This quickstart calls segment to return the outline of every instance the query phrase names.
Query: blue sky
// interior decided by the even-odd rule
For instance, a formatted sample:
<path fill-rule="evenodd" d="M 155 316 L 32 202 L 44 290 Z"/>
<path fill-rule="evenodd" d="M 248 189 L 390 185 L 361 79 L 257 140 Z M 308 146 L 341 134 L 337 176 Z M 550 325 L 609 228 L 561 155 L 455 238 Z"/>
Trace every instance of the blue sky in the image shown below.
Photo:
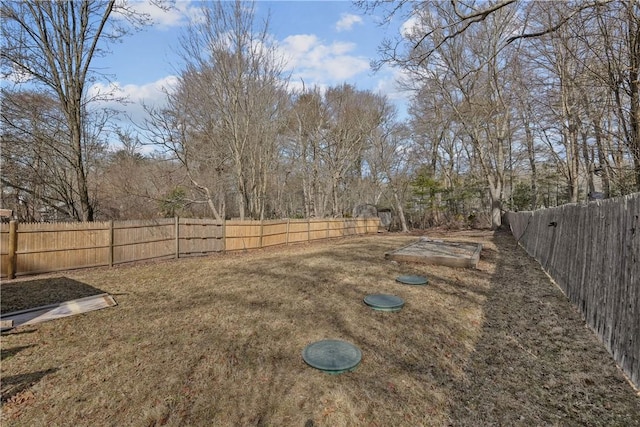
<path fill-rule="evenodd" d="M 370 61 L 377 58 L 377 49 L 383 39 L 396 36 L 402 23 L 379 26 L 377 17 L 364 14 L 349 1 L 257 1 L 254 7 L 259 18 L 270 14 L 270 33 L 289 59 L 288 71 L 291 75 L 291 88 L 298 88 L 303 79 L 307 87 L 317 85 L 321 88 L 346 83 L 387 95 L 399 108 L 401 113 L 406 106 L 407 93 L 401 93 L 396 89 L 395 78 L 399 75 L 398 71 L 386 68 L 374 73 L 370 70 Z M 97 58 L 92 66 L 109 75 L 119 94 L 128 98 L 130 103 L 125 109 L 134 120 L 140 121 L 143 115 L 141 103 L 158 105 L 163 99 L 162 88 L 170 88 L 180 67 L 179 57 L 176 52 L 179 48 L 178 38 L 188 21 L 188 17 L 197 14 L 200 2 L 177 0 L 175 10 L 164 12 L 144 2 L 134 3 L 136 7 L 151 14 L 155 24 L 111 47 L 112 52 L 103 58 Z M 104 83 L 98 83 L 91 90 L 105 90 Z"/>

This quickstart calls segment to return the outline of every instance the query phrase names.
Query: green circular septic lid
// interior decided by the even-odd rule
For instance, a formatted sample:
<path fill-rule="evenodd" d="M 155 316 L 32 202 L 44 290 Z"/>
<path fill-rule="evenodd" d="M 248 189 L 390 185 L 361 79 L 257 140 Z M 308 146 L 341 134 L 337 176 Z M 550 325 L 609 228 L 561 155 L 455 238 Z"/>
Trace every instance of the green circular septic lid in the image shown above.
<path fill-rule="evenodd" d="M 358 348 L 349 342 L 329 339 L 312 343 L 306 346 L 302 353 L 302 357 L 307 364 L 315 368 L 331 374 L 339 374 L 345 372 L 353 371 L 361 361 L 362 354 Z"/>
<path fill-rule="evenodd" d="M 422 276 L 409 275 L 405 276 L 400 276 L 396 278 L 396 282 L 397 281 L 401 283 L 409 285 L 426 285 L 428 281 L 427 278 L 426 278 Z"/>
<path fill-rule="evenodd" d="M 393 295 L 381 294 L 371 294 L 373 295 L 368 295 L 364 298 L 364 302 L 374 310 L 385 311 L 399 311 L 404 305 L 404 300 L 401 298 Z"/>

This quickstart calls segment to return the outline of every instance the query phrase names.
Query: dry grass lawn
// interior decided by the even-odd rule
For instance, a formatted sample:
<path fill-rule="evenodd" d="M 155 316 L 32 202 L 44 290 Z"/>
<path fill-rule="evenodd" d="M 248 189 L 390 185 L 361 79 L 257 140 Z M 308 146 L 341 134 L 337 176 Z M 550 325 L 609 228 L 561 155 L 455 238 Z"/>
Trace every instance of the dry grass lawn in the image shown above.
<path fill-rule="evenodd" d="M 113 294 L 119 306 L 17 329 L 2 336 L 2 426 L 74 425 L 79 426 L 403 426 L 480 425 L 640 425 L 640 400 L 601 345 L 559 291 L 508 234 L 477 232 L 446 234 L 444 238 L 482 242 L 484 247 L 477 270 L 384 261 L 383 253 L 408 243 L 416 237 L 395 235 L 361 237 L 247 253 L 69 272 L 49 277 L 26 278 L 1 284 L 2 313 L 102 292 Z M 305 365 L 300 353 L 308 343 L 327 338 L 346 339 L 362 350 L 362 364 L 352 373 L 329 375 Z M 389 293 L 402 297 L 407 305 L 398 313 L 372 311 L 361 301 L 370 293 Z M 394 282 L 400 274 L 427 275 L 430 285 L 412 287 Z"/>

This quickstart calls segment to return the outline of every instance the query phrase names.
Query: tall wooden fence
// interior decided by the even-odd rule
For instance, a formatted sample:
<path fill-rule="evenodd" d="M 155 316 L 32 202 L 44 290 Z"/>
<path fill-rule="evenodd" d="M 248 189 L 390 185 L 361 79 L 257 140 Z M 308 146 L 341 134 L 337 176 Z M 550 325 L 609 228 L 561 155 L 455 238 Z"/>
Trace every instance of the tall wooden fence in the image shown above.
<path fill-rule="evenodd" d="M 581 311 L 587 323 L 596 333 L 617 362 L 636 386 L 640 386 L 640 192 L 625 197 L 593 202 L 583 205 L 573 204 L 531 212 L 507 213 L 507 220 L 514 236 L 530 255 L 535 258 L 562 289 L 566 295 Z"/>
<path fill-rule="evenodd" d="M 135 261 L 203 255 L 218 252 L 256 249 L 260 248 L 377 232 L 380 219 L 325 219 L 257 221 L 219 221 L 204 219 L 171 218 L 154 220 L 94 222 L 86 223 L 16 223 L 0 225 L 0 272 L 2 277 L 9 277 L 99 266 L 110 266 Z"/>

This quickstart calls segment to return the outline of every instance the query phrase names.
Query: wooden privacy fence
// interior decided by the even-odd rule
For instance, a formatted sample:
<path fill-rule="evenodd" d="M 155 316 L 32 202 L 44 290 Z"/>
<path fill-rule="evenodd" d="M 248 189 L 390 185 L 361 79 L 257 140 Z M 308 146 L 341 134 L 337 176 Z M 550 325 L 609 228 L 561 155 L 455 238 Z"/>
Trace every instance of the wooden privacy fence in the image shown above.
<path fill-rule="evenodd" d="M 636 386 L 640 386 L 640 192 L 625 197 L 591 202 L 586 205 L 573 204 L 531 212 L 507 213 L 507 220 L 514 236 L 529 254 L 537 260 L 562 289 L 566 295 L 581 311 L 587 323 L 596 333 L 617 362 Z"/>
<path fill-rule="evenodd" d="M 3 278 L 17 275 L 34 274 L 81 268 L 113 265 L 144 260 L 204 255 L 217 252 L 256 249 L 265 247 L 378 232 L 379 218 L 249 221 L 218 221 L 206 219 L 170 218 L 168 219 L 96 222 L 84 223 L 12 223 L 0 225 L 0 272 Z"/>

